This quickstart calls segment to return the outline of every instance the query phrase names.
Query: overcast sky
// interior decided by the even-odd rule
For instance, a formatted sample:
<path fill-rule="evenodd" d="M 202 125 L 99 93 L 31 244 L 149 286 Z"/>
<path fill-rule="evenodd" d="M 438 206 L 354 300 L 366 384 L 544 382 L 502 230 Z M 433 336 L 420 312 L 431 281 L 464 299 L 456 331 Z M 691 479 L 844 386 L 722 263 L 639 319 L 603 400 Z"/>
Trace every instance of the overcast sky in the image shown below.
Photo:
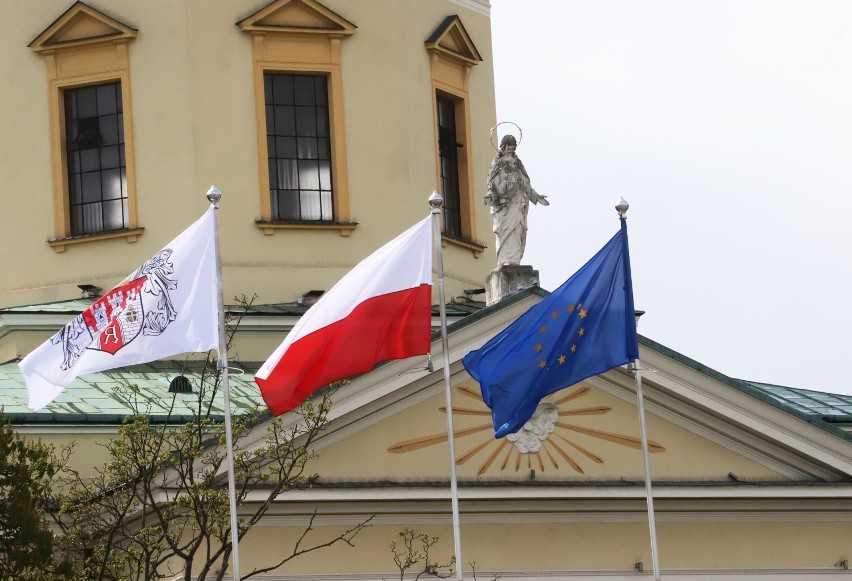
<path fill-rule="evenodd" d="M 539 269 L 543 288 L 555 290 L 618 230 L 615 201 L 622 195 L 632 204 L 628 216 L 636 308 L 647 311 L 639 326 L 640 333 L 731 377 L 852 395 L 852 379 L 846 365 L 852 361 L 852 226 L 852 1 L 724 0 L 659 1 L 491 0 L 498 121 L 515 121 L 524 131 L 518 151 L 538 192 L 550 196 L 551 207 L 531 206 L 527 250 L 523 262 Z"/>

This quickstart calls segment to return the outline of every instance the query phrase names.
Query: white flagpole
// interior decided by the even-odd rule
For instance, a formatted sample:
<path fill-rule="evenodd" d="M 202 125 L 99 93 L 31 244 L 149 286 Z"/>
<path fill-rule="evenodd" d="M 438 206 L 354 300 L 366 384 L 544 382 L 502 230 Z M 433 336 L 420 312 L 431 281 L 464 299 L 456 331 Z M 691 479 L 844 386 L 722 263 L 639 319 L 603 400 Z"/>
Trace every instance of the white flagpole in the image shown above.
<path fill-rule="evenodd" d="M 652 490 L 651 483 L 651 478 L 644 405 L 641 376 L 637 350 L 635 354 L 636 358 L 630 362 L 630 368 L 635 374 L 637 386 L 637 396 L 640 425 L 640 432 L 644 469 L 644 476 L 650 535 L 652 563 L 655 581 L 660 581 L 660 574 Z M 624 242 L 624 265 L 626 282 L 625 289 L 628 294 L 627 304 L 629 309 L 634 309 L 632 294 L 632 277 L 630 272 L 629 249 L 627 242 L 626 215 L 629 205 L 623 196 L 616 205 L 615 208 L 619 215 Z M 624 314 L 630 319 L 625 323 L 637 325 L 635 312 Z"/>
<path fill-rule="evenodd" d="M 457 581 L 463 581 L 460 526 L 457 484 L 451 386 L 449 364 L 449 353 L 447 331 L 441 232 L 441 210 L 443 203 L 443 199 L 436 191 L 429 198 L 433 220 L 433 236 L 437 257 L 438 288 L 442 346 L 444 362 L 443 366 L 444 376 L 450 463 L 452 514 L 457 576 Z"/>
<path fill-rule="evenodd" d="M 659 566 L 659 562 L 652 490 L 649 458 L 643 396 L 641 375 L 639 367 L 639 360 L 637 359 L 633 364 L 633 370 L 635 374 L 637 387 L 637 395 L 640 424 L 640 432 L 644 466 L 644 475 L 647 504 L 651 546 L 652 565 L 654 573 L 655 581 L 660 581 L 661 577 Z"/>
<path fill-rule="evenodd" d="M 221 192 L 214 185 L 208 190 L 207 197 L 214 209 L 214 222 L 215 252 L 218 311 L 219 343 L 217 351 L 217 368 L 221 373 L 223 387 L 228 479 L 230 510 L 232 553 L 232 569 L 234 581 L 240 581 L 239 552 L 239 534 L 236 503 L 233 445 L 231 419 L 231 411 L 229 386 L 227 342 L 225 330 L 221 259 L 218 222 L 218 203 L 221 198 Z"/>

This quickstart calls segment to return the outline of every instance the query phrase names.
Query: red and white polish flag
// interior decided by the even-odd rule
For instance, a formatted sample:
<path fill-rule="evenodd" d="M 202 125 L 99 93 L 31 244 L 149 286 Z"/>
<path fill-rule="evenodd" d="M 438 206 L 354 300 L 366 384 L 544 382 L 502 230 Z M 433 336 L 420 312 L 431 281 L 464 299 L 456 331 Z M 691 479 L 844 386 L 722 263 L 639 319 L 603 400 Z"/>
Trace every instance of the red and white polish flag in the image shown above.
<path fill-rule="evenodd" d="M 297 407 L 314 392 L 332 382 L 370 371 L 377 363 L 429 353 L 431 344 L 431 299 L 432 265 L 431 222 L 429 217 L 410 228 L 366 258 L 327 292 L 302 316 L 283 342 L 262 366 L 254 377 L 272 414 L 279 415 Z"/>
<path fill-rule="evenodd" d="M 218 311 L 215 252 L 214 210 L 212 206 L 202 217 L 116 287 L 106 293 L 52 337 L 24 358 L 19 365 L 27 386 L 30 410 L 38 410 L 52 402 L 80 375 L 142 363 L 189 352 L 203 352 L 218 347 Z"/>

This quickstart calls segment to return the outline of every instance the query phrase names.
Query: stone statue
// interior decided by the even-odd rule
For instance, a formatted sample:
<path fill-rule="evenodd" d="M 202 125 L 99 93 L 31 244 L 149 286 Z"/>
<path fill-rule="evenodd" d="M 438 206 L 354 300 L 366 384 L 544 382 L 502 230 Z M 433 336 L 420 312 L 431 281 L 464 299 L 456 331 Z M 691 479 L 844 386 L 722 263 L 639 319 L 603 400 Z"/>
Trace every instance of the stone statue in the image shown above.
<path fill-rule="evenodd" d="M 517 142 L 514 136 L 506 134 L 501 141 L 499 150 L 491 165 L 487 183 L 487 193 L 484 199 L 485 204 L 491 207 L 490 211 L 493 217 L 493 230 L 496 236 L 496 246 L 498 267 L 504 265 L 516 265 L 520 263 L 524 252 L 527 232 L 527 215 L 530 202 L 550 206 L 546 196 L 537 193 L 531 186 L 529 177 L 522 162 L 515 153 Z"/>

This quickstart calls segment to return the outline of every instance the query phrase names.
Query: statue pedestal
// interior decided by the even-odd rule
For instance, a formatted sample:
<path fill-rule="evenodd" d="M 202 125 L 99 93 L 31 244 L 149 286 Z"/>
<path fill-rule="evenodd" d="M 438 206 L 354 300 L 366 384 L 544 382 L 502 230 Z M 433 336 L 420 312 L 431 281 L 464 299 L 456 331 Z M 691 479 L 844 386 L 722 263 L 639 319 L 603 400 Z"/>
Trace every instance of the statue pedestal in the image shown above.
<path fill-rule="evenodd" d="M 486 279 L 486 305 L 490 305 L 525 289 L 539 285 L 539 272 L 531 266 L 509 264 L 500 266 L 490 272 Z"/>

